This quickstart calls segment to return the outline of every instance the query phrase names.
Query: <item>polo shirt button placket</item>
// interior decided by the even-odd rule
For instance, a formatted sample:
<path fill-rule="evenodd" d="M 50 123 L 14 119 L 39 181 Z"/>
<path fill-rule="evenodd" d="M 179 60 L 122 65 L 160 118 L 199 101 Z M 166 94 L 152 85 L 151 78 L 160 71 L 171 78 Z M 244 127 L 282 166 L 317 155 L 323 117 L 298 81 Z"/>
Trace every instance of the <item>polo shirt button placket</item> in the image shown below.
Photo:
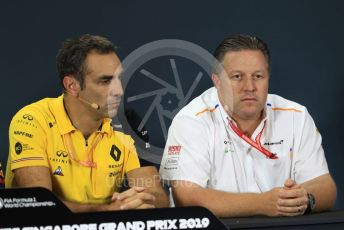
<path fill-rule="evenodd" d="M 247 154 L 249 154 L 251 152 L 252 148 L 253 147 L 249 147 L 247 150 Z"/>

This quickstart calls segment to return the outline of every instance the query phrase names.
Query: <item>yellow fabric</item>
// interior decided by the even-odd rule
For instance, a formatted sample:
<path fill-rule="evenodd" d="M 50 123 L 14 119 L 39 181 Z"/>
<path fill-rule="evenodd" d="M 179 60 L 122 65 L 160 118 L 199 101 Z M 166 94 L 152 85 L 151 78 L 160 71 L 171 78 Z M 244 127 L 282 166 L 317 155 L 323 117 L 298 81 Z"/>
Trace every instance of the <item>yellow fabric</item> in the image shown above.
<path fill-rule="evenodd" d="M 105 119 L 99 131 L 93 133 L 86 141 L 82 133 L 73 126 L 64 108 L 63 95 L 57 98 L 47 98 L 27 106 L 20 110 L 12 119 L 9 130 L 10 149 L 6 173 L 6 187 L 13 187 L 14 185 L 12 170 L 23 167 L 30 166 L 45 166 L 49 168 L 52 175 L 53 191 L 61 197 L 66 200 L 84 203 L 104 203 L 109 200 L 114 192 L 118 190 L 121 184 L 124 173 L 137 168 L 140 166 L 133 139 L 128 135 L 113 130 L 111 126 L 111 119 Z M 82 162 L 87 159 L 87 153 L 91 151 L 91 159 L 96 165 L 96 167 L 85 167 L 76 161 Z M 66 146 L 66 140 L 69 139 L 73 146 Z M 92 151 L 92 145 L 95 149 Z"/>

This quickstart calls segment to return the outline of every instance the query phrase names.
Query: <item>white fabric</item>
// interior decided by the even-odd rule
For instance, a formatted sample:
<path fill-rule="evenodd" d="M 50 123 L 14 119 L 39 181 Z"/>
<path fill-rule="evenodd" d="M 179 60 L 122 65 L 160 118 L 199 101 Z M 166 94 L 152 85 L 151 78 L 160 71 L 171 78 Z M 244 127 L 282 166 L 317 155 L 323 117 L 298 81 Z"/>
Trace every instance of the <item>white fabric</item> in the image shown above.
<path fill-rule="evenodd" d="M 183 108 L 175 117 L 169 129 L 167 141 L 160 168 L 160 173 L 163 180 L 184 180 L 192 182 L 204 187 L 230 192 L 264 192 L 276 187 L 282 187 L 286 178 L 292 178 L 299 184 L 329 172 L 321 143 L 322 139 L 314 124 L 313 120 L 305 107 L 276 95 L 268 95 L 265 109 L 266 117 L 257 128 L 252 136 L 253 141 L 262 128 L 266 119 L 266 126 L 261 137 L 262 146 L 278 156 L 276 160 L 268 158 L 239 137 L 228 125 L 227 115 L 219 101 L 216 88 L 212 87 L 206 91 Z"/>

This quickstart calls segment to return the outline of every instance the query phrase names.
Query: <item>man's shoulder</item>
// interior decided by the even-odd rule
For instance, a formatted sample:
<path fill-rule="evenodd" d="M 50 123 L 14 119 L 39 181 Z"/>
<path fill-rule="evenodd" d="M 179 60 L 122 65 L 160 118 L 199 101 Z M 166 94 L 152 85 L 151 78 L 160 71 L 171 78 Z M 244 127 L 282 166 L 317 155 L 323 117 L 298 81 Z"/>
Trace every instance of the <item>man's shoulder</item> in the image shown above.
<path fill-rule="evenodd" d="M 12 119 L 12 123 L 15 120 L 20 120 L 33 123 L 37 122 L 37 120 L 41 120 L 42 119 L 51 112 L 49 107 L 52 102 L 58 98 L 45 98 L 27 105 L 18 110 Z"/>
<path fill-rule="evenodd" d="M 287 99 L 281 96 L 274 94 L 268 94 L 267 101 L 267 106 L 272 108 L 272 110 L 279 111 L 291 111 L 304 113 L 306 111 L 306 107 L 294 101 L 290 100 Z"/>
<path fill-rule="evenodd" d="M 112 131 L 112 135 L 110 135 L 110 139 L 111 137 L 114 141 L 119 142 L 124 144 L 125 142 L 126 144 L 129 143 L 134 142 L 134 140 L 132 136 L 121 131 L 116 130 L 112 128 L 111 127 Z"/>
<path fill-rule="evenodd" d="M 217 108 L 218 100 L 216 88 L 212 87 L 205 91 L 200 95 L 195 98 L 186 105 L 177 113 L 176 118 L 181 117 L 189 117 L 197 119 L 199 119 L 209 112 L 213 111 Z"/>

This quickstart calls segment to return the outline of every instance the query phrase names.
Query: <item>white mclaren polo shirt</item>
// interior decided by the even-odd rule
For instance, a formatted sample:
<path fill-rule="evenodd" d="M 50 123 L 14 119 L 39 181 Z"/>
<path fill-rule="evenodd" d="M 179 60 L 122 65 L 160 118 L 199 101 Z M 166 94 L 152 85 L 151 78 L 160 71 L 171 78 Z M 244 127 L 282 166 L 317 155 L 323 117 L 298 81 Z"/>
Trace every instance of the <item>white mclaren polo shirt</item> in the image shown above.
<path fill-rule="evenodd" d="M 265 121 L 266 125 L 259 141 L 264 148 L 277 155 L 278 159 L 270 159 L 237 135 L 227 123 L 230 118 L 224 110 L 219 101 L 216 88 L 212 87 L 206 91 L 183 108 L 175 117 L 169 129 L 167 142 L 161 164 L 160 171 L 163 180 L 184 180 L 192 182 L 204 187 L 230 192 L 264 192 L 276 187 L 282 187 L 286 179 L 291 178 L 299 184 L 329 172 L 321 142 L 322 138 L 316 127 L 312 118 L 305 107 L 276 95 L 268 94 L 265 110 L 266 116 L 252 135 L 252 141 L 261 132 Z"/>

